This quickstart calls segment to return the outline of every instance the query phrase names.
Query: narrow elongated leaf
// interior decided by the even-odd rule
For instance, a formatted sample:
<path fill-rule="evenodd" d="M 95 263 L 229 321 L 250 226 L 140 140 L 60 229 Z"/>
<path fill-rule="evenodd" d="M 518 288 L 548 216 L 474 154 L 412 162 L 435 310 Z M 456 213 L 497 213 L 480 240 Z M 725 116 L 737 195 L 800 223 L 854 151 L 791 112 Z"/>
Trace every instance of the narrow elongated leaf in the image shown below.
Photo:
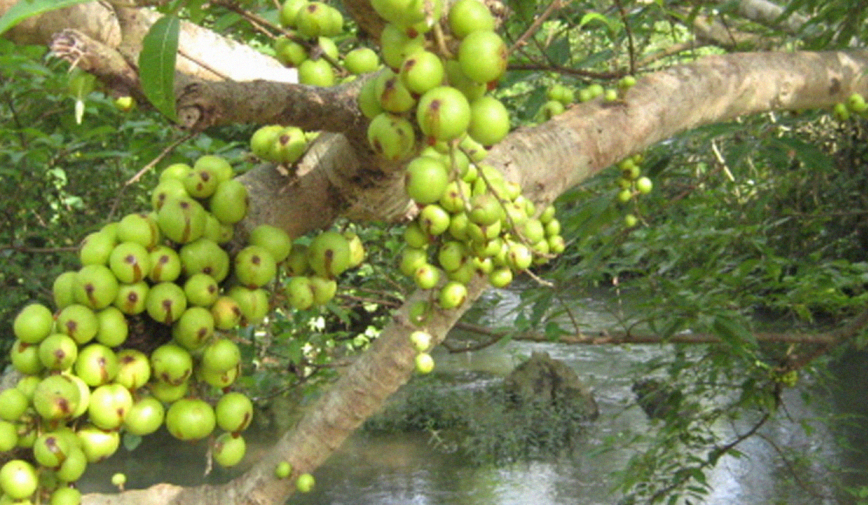
<path fill-rule="evenodd" d="M 30 17 L 42 14 L 51 11 L 87 2 L 92 0 L 20 0 L 10 7 L 7 11 L 0 19 L 0 35 L 26 19 Z"/>
<path fill-rule="evenodd" d="M 753 346 L 757 346 L 756 337 L 749 330 L 738 321 L 723 315 L 718 315 L 713 321 L 713 328 L 715 333 L 723 340 L 735 347 L 740 347 L 747 343 Z"/>
<path fill-rule="evenodd" d="M 180 22 L 178 18 L 171 16 L 164 16 L 154 23 L 144 38 L 142 50 L 139 57 L 139 68 L 140 80 L 143 92 L 155 108 L 174 121 L 176 117 L 174 87 L 174 76 L 179 34 Z"/>
<path fill-rule="evenodd" d="M 570 39 L 567 37 L 560 37 L 547 47 L 545 51 L 548 56 L 551 60 L 559 65 L 567 65 L 572 54 L 570 43 Z"/>

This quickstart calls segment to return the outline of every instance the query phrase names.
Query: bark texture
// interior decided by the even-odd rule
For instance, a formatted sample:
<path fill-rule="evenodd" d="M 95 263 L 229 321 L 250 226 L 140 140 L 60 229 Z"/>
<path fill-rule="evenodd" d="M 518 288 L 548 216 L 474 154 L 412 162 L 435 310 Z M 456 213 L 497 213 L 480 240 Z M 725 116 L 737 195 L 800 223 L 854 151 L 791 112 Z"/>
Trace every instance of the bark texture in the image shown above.
<path fill-rule="evenodd" d="M 363 80 L 357 80 L 347 84 L 327 88 L 262 80 L 244 82 L 226 81 L 201 81 L 192 83 L 182 88 L 177 104 L 179 115 L 186 117 L 181 125 L 188 129 L 199 131 L 215 125 L 243 123 L 295 125 L 308 130 L 319 130 L 346 133 L 352 136 L 359 132 L 364 133 L 365 121 L 357 106 L 358 91 Z M 361 139 L 365 135 L 355 135 Z"/>

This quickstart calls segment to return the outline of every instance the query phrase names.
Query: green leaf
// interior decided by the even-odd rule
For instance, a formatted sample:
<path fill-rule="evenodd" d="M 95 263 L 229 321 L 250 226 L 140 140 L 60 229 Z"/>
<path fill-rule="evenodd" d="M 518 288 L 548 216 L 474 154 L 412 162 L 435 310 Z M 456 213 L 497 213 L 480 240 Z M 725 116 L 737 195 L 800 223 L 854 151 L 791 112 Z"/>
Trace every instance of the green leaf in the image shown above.
<path fill-rule="evenodd" d="M 510 6 L 520 19 L 525 20 L 531 20 L 534 16 L 537 6 L 536 2 L 529 0 L 518 0 L 510 3 Z"/>
<path fill-rule="evenodd" d="M 0 34 L 4 33 L 21 22 L 30 17 L 38 15 L 55 10 L 90 1 L 91 0 L 20 0 L 7 10 L 7 11 L 0 19 Z"/>
<path fill-rule="evenodd" d="M 131 451 L 135 450 L 139 446 L 143 440 L 141 436 L 135 435 L 127 432 L 123 434 L 122 441 L 124 446 L 126 450 Z"/>
<path fill-rule="evenodd" d="M 572 53 L 570 45 L 570 39 L 567 37 L 560 37 L 553 42 L 545 51 L 549 58 L 555 63 L 559 65 L 565 65 L 568 63 Z"/>
<path fill-rule="evenodd" d="M 564 330 L 554 321 L 549 321 L 545 326 L 544 332 L 547 339 L 548 340 L 553 342 L 557 341 L 562 336 L 568 333 L 568 332 Z"/>
<path fill-rule="evenodd" d="M 609 32 L 610 36 L 616 34 L 620 29 L 620 22 L 616 19 L 610 18 L 602 14 L 595 12 L 589 12 L 584 15 L 579 23 L 579 27 L 582 28 L 589 24 L 597 22 L 605 25 Z"/>
<path fill-rule="evenodd" d="M 589 12 L 584 15 L 581 20 L 579 24 L 579 28 L 582 28 L 586 25 L 590 23 L 595 21 L 600 22 L 608 27 L 610 26 L 610 22 L 609 18 L 602 14 L 597 12 Z"/>
<path fill-rule="evenodd" d="M 289 358 L 290 362 L 297 365 L 300 364 L 303 359 L 303 342 L 299 339 L 294 339 L 288 343 L 287 348 L 287 358 Z"/>
<path fill-rule="evenodd" d="M 722 339 L 734 347 L 739 347 L 744 343 L 748 343 L 756 347 L 756 338 L 749 330 L 738 321 L 724 315 L 718 315 L 714 320 L 712 325 L 715 333 Z"/>
<path fill-rule="evenodd" d="M 177 119 L 175 109 L 174 78 L 180 23 L 178 18 L 171 16 L 164 16 L 154 23 L 144 38 L 142 50 L 139 57 L 139 67 L 140 79 L 143 91 L 155 108 L 174 121 Z"/>

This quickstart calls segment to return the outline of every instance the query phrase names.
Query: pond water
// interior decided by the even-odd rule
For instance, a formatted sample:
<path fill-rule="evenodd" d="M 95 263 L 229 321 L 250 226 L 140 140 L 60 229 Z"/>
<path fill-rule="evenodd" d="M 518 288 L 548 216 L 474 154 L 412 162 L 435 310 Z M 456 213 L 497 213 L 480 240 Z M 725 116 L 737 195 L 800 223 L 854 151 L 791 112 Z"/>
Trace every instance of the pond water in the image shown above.
<path fill-rule="evenodd" d="M 540 461 L 498 466 L 477 466 L 437 448 L 436 437 L 429 433 L 376 435 L 357 432 L 316 472 L 317 486 L 313 493 L 294 496 L 290 503 L 306 505 L 413 505 L 529 505 L 613 505 L 618 499 L 610 493 L 614 473 L 622 469 L 633 454 L 629 449 L 598 453 L 604 439 L 628 432 L 654 429 L 642 411 L 635 406 L 631 387 L 638 365 L 669 351 L 665 346 L 572 346 L 544 343 L 511 342 L 470 353 L 448 354 L 442 349 L 434 350 L 438 373 L 457 376 L 471 372 L 485 372 L 461 387 L 483 387 L 492 374 L 504 376 L 533 351 L 543 351 L 571 366 L 593 389 L 601 414 L 573 455 L 552 461 Z M 868 455 L 839 448 L 838 439 L 846 439 L 853 447 L 868 448 L 868 422 L 857 418 L 851 428 L 832 432 L 820 423 L 811 423 L 814 430 L 808 437 L 799 422 L 826 415 L 825 405 L 840 413 L 868 415 L 868 355 L 853 353 L 835 368 L 844 387 L 818 393 L 819 402 L 804 403 L 798 389 L 786 390 L 787 413 L 761 429 L 762 438 L 754 437 L 740 446 L 744 458 L 724 457 L 708 477 L 713 490 L 705 503 L 753 505 L 826 505 L 851 503 L 835 493 L 833 483 L 843 479 L 848 486 L 868 486 L 868 477 L 857 470 L 868 469 Z M 188 485 L 203 481 L 204 451 L 200 446 L 179 446 L 163 433 L 132 453 L 121 452 L 102 465 L 93 465 L 82 481 L 82 491 L 110 491 L 109 479 L 114 470 L 127 472 L 130 487 L 145 487 L 160 480 Z M 811 485 L 806 488 L 796 481 L 775 448 L 795 449 L 811 457 Z M 591 328 L 608 326 L 611 316 L 601 301 L 576 300 L 584 324 Z M 508 294 L 480 319 L 480 323 L 508 318 L 517 298 Z M 269 433 L 251 434 L 250 453 L 267 450 Z M 232 478 L 232 472 L 216 469 L 207 479 L 214 483 Z M 857 469 L 856 473 L 845 473 L 841 468 Z"/>

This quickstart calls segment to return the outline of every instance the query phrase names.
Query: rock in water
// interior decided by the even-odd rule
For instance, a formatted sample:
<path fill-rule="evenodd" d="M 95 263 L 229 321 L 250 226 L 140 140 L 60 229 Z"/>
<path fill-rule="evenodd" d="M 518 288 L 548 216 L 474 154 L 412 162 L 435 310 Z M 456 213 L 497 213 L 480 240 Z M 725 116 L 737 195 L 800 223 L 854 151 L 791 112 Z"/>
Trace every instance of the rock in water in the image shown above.
<path fill-rule="evenodd" d="M 534 403 L 536 407 L 549 406 L 561 410 L 580 411 L 586 419 L 596 419 L 599 414 L 598 407 L 588 387 L 583 384 L 575 372 L 561 361 L 553 359 L 546 353 L 534 352 L 528 361 L 518 366 L 504 381 L 504 387 L 509 398 L 520 408 Z"/>

